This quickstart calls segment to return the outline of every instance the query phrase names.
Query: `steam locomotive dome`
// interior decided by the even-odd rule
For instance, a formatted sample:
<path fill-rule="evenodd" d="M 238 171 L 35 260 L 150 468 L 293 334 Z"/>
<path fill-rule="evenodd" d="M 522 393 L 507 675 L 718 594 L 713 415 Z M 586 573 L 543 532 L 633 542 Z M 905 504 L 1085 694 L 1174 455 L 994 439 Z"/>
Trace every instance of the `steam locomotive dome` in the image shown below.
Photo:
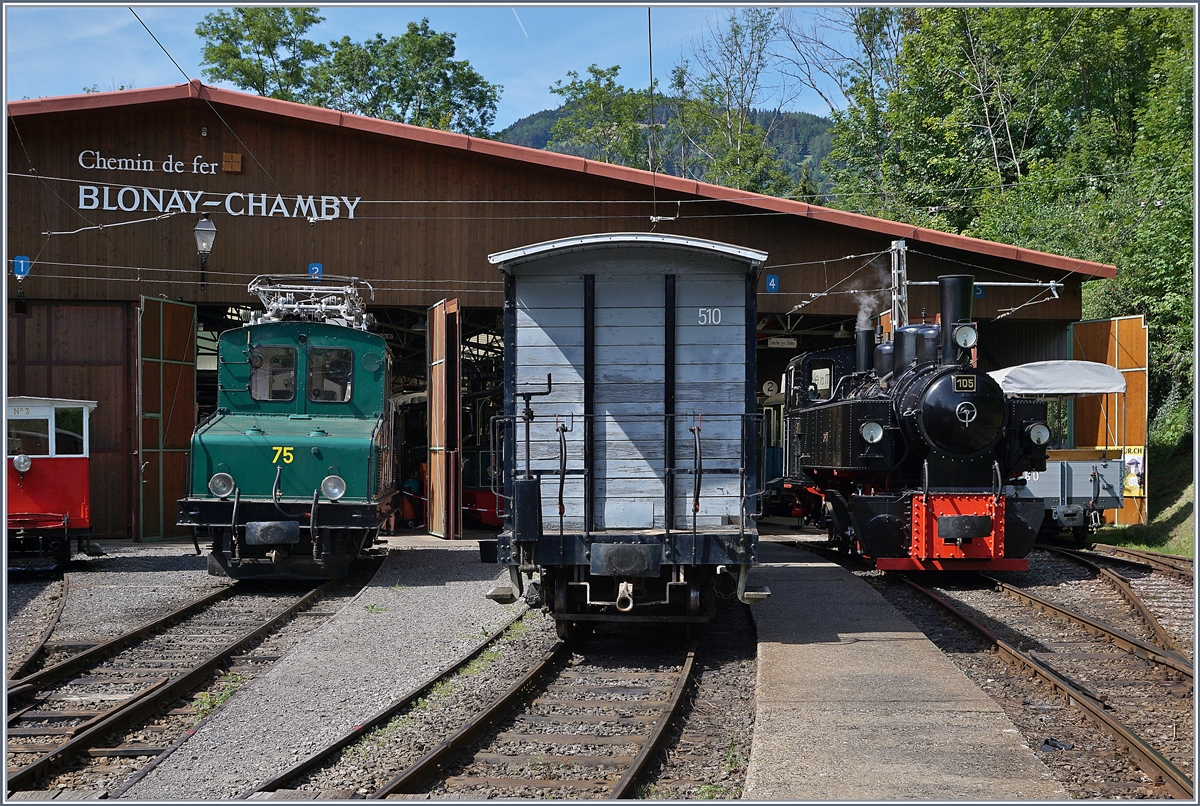
<path fill-rule="evenodd" d="M 999 385 L 985 373 L 969 366 L 947 365 L 938 367 L 928 374 L 920 376 L 901 395 L 901 412 L 916 414 L 915 425 L 922 441 L 951 455 L 965 456 L 990 448 L 999 438 L 1004 418 L 1004 397 Z M 913 424 L 911 416 L 901 419 Z"/>

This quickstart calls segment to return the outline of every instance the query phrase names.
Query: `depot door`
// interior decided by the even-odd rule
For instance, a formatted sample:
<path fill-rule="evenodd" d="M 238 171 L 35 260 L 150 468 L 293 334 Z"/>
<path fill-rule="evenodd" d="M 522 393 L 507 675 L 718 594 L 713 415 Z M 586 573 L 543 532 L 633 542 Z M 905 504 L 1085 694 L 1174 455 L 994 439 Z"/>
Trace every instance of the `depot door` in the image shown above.
<path fill-rule="evenodd" d="M 1116 449 L 1127 466 L 1123 472 L 1125 504 L 1122 512 L 1109 511 L 1104 514 L 1108 523 L 1127 524 L 1147 523 L 1146 480 L 1149 471 L 1146 465 L 1146 447 L 1148 439 L 1148 332 L 1143 315 L 1074 322 L 1070 328 L 1071 358 L 1107 364 L 1120 370 L 1126 381 L 1126 394 L 1079 396 L 1073 402 L 1072 433 L 1075 449 Z"/>
<path fill-rule="evenodd" d="M 196 309 L 194 305 L 157 298 L 142 297 L 139 312 L 138 343 L 138 391 L 137 398 L 139 430 L 138 461 L 140 472 L 139 514 L 134 539 L 144 541 L 189 534 L 188 529 L 176 526 L 176 501 L 187 494 L 188 453 L 196 415 L 195 392 L 195 357 Z"/>
<path fill-rule="evenodd" d="M 430 534 L 449 539 L 462 537 L 461 424 L 460 325 L 458 300 L 443 300 L 428 309 L 427 327 L 429 456 L 428 527 Z"/>

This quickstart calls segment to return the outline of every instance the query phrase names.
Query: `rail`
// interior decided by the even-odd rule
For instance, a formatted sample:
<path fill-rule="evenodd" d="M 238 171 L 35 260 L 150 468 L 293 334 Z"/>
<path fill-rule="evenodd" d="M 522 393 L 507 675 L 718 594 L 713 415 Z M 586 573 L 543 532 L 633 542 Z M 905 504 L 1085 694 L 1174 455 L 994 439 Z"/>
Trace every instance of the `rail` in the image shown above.
<path fill-rule="evenodd" d="M 110 654 L 129 646 L 146 636 L 161 630 L 173 623 L 232 595 L 234 591 L 234 586 L 227 586 L 190 602 L 163 616 L 147 622 L 131 630 L 69 657 L 58 663 L 27 676 L 10 680 L 6 692 L 9 699 L 8 707 L 11 712 L 13 706 L 13 698 L 54 684 Z"/>
<path fill-rule="evenodd" d="M 331 757 L 336 753 L 362 739 L 373 729 L 385 724 L 395 715 L 428 695 L 437 684 L 449 678 L 491 646 L 528 612 L 527 608 L 521 610 L 507 622 L 457 658 L 436 672 L 423 682 L 376 714 L 326 746 L 282 773 L 240 795 L 239 799 L 247 799 L 257 794 L 277 791 Z"/>
<path fill-rule="evenodd" d="M 1031 604 L 1045 612 L 1076 624 L 1127 651 L 1158 664 L 1168 666 L 1186 676 L 1190 681 L 1193 677 L 1193 665 L 1178 653 L 1174 651 L 1164 652 L 1162 648 L 1155 646 L 1080 613 L 1075 612 L 1015 586 L 996 579 L 985 574 L 980 574 L 1000 591 Z M 1148 618 L 1151 627 L 1161 630 L 1156 619 L 1145 612 L 1142 618 Z M 1141 614 L 1144 609 L 1138 608 Z"/>
<path fill-rule="evenodd" d="M 535 758 L 475 751 L 474 763 L 522 765 L 534 760 L 554 766 L 615 767 L 622 771 L 617 779 L 581 780 L 571 779 L 484 778 L 489 787 L 607 787 L 607 799 L 627 799 L 635 797 L 637 782 L 653 759 L 679 713 L 696 666 L 697 642 L 694 638 L 689 644 L 667 701 L 627 700 L 556 700 L 546 705 L 568 702 L 581 707 L 598 704 L 634 706 L 657 709 L 656 714 L 636 717 L 638 724 L 654 723 L 649 733 L 606 735 L 600 726 L 606 723 L 627 724 L 630 718 L 605 715 L 561 714 L 563 722 L 587 721 L 598 727 L 586 735 L 540 732 L 532 734 L 498 734 L 497 742 L 542 743 L 558 746 L 629 744 L 639 746 L 634 756 L 599 756 L 540 753 Z M 455 760 L 468 755 L 470 747 L 486 735 L 487 731 L 520 707 L 538 679 L 548 674 L 566 652 L 566 643 L 559 641 L 483 712 L 369 797 L 376 799 L 417 793 L 445 774 Z M 542 689 L 552 697 L 561 692 L 592 692 L 594 687 L 584 685 L 548 685 Z M 607 686 L 603 689 L 644 694 L 651 690 L 644 683 L 632 686 Z M 470 778 L 450 778 L 454 782 L 470 786 L 479 782 Z M 541 695 L 537 695 L 525 706 L 537 706 Z M 610 678 L 619 674 L 608 670 L 601 677 Z M 579 675 L 576 665 L 565 673 Z M 543 765 L 535 763 L 532 767 L 539 770 Z M 659 671 L 650 676 L 663 676 Z"/>
<path fill-rule="evenodd" d="M 1066 557 L 1085 566 L 1106 580 L 1116 588 L 1120 594 L 1136 611 L 1149 628 L 1155 641 L 1182 660 L 1186 657 L 1185 650 L 1161 624 L 1134 590 L 1128 581 L 1111 570 L 1097 564 L 1079 552 L 1060 548 L 1051 547 L 1042 545 L 1042 549 L 1060 556 Z"/>
<path fill-rule="evenodd" d="M 408 768 L 392 779 L 372 795 L 370 799 L 384 799 L 393 794 L 415 793 L 439 772 L 441 768 L 460 754 L 464 748 L 476 740 L 493 724 L 501 718 L 524 693 L 525 689 L 549 671 L 557 660 L 567 652 L 567 644 L 560 639 L 531 668 L 473 720 L 450 736 Z"/>
<path fill-rule="evenodd" d="M 50 637 L 60 620 L 66 603 L 70 582 L 68 574 L 64 573 L 61 581 L 62 589 L 57 606 L 48 624 L 41 635 L 37 643 L 30 651 L 23 660 L 19 662 L 10 675 L 10 680 L 15 680 L 27 675 L 41 655 Z"/>
<path fill-rule="evenodd" d="M 67 741 L 48 750 L 32 762 L 9 773 L 6 783 L 9 792 L 27 788 L 40 778 L 48 776 L 71 760 L 74 755 L 101 745 L 110 732 L 124 730 L 155 713 L 159 709 L 191 691 L 208 679 L 228 658 L 268 633 L 292 615 L 321 596 L 335 581 L 329 581 L 311 591 L 251 630 L 238 636 L 182 673 L 162 676 L 157 679 L 145 678 L 148 685 L 108 710 L 96 714 L 79 726 L 66 729 L 61 735 L 68 736 Z M 6 750 L 11 754 L 21 752 L 20 747 L 10 742 Z M 23 692 L 33 693 L 29 689 L 22 687 Z M 93 651 L 80 654 L 92 656 Z M 10 737 L 13 730 L 10 717 Z M 9 691 L 10 700 L 15 695 Z"/>
<path fill-rule="evenodd" d="M 1160 778 L 1175 797 L 1190 799 L 1194 798 L 1194 786 L 1192 780 L 1148 743 L 1109 712 L 1103 702 L 1031 655 L 1003 640 L 981 623 L 932 590 L 923 586 L 905 574 L 899 579 L 923 596 L 953 615 L 989 641 L 1010 662 L 1028 669 L 1072 699 L 1099 725 L 1128 746 L 1144 771 L 1153 778 Z"/>
<path fill-rule="evenodd" d="M 1099 544 L 1094 544 L 1090 547 L 1092 552 L 1103 555 L 1107 558 L 1135 562 L 1150 568 L 1156 572 L 1179 579 L 1190 584 L 1194 578 L 1194 564 L 1191 559 L 1163 553 Z"/>

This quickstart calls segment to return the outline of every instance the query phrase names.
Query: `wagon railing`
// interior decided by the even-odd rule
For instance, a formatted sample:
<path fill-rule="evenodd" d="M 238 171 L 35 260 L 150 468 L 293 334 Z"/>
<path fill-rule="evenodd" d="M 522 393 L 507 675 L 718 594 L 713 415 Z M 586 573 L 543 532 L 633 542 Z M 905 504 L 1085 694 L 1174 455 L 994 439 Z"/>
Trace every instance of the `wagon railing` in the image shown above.
<path fill-rule="evenodd" d="M 739 511 L 737 519 L 740 537 L 744 537 L 747 518 L 759 515 L 765 490 L 753 452 L 757 447 L 757 430 L 763 414 L 710 414 L 699 411 L 673 414 L 623 414 L 614 418 L 616 423 L 660 422 L 663 434 L 663 467 L 655 469 L 655 476 L 663 485 L 663 528 L 666 536 L 679 531 L 697 532 L 702 499 L 733 497 L 728 495 L 704 495 L 702 481 L 705 476 L 737 476 Z M 591 502 L 594 468 L 588 466 L 586 445 L 596 440 L 597 424 L 608 422 L 613 415 L 604 412 L 586 415 L 571 411 L 553 411 L 554 403 L 544 403 L 540 408 L 552 410 L 532 414 L 496 415 L 490 419 L 490 448 L 492 460 L 488 470 L 490 491 L 505 510 L 512 503 L 510 483 L 518 477 L 536 478 L 553 477 L 558 478 L 557 503 L 560 536 L 564 531 L 566 504 L 564 493 L 567 477 L 580 477 L 583 483 L 582 531 L 586 539 L 594 530 Z M 706 451 L 706 444 L 717 439 L 704 440 L 704 424 L 739 421 L 737 466 L 729 466 Z M 679 529 L 676 508 L 676 477 L 693 476 L 690 513 L 687 525 Z M 675 466 L 683 457 L 673 446 L 676 426 L 686 422 L 693 438 L 692 461 L 687 465 Z M 536 440 L 526 433 L 524 457 L 509 452 L 516 447 L 516 429 L 522 425 L 531 433 L 538 424 L 552 427 L 554 431 L 543 431 Z M 559 455 L 533 458 L 534 446 L 548 447 L 556 442 Z M 573 454 L 566 434 L 573 433 L 582 422 L 584 448 L 575 441 Z M 646 480 L 644 476 L 607 475 L 608 481 L 629 481 Z M 754 470 L 753 491 L 748 467 Z"/>

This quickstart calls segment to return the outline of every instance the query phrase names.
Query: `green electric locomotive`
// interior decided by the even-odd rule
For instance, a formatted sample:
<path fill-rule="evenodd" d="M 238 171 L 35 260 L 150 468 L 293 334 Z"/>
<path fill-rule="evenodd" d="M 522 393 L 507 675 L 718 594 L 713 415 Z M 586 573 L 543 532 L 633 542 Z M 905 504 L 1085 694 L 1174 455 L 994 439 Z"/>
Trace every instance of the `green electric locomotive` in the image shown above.
<path fill-rule="evenodd" d="M 374 319 L 364 312 L 356 278 L 326 278 L 320 284 L 260 276 L 249 285 L 266 306 L 243 327 L 222 333 L 218 345 L 218 408 L 196 428 L 191 443 L 188 497 L 178 501 L 178 523 L 211 540 L 208 572 L 234 578 L 333 578 L 346 575 L 351 561 L 372 546 L 380 526 L 392 513 L 396 496 L 393 440 L 394 419 L 390 399 L 391 355 L 383 338 L 366 331 Z"/>

